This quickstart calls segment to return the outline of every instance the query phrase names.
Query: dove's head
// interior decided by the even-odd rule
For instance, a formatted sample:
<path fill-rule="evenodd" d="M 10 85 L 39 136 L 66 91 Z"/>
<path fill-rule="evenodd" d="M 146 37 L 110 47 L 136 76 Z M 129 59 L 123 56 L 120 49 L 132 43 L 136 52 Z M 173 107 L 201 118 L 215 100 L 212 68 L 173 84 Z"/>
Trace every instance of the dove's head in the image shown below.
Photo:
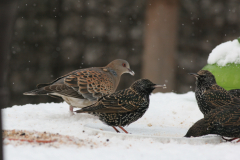
<path fill-rule="evenodd" d="M 117 59 L 109 63 L 106 67 L 113 69 L 118 75 L 119 73 L 119 76 L 125 73 L 128 73 L 132 75 L 136 74 L 134 72 L 134 71 L 131 70 L 130 67 L 129 63 L 125 60 L 119 59 Z"/>

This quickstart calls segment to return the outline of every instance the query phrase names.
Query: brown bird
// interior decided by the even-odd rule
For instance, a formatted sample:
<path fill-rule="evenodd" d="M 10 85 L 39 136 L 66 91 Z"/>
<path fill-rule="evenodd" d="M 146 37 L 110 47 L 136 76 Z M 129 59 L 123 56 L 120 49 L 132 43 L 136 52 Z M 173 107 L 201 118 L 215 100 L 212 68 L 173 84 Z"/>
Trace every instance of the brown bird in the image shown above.
<path fill-rule="evenodd" d="M 235 105 L 239 104 L 240 106 L 240 99 L 236 97 L 232 94 L 223 88 L 218 85 L 217 84 L 214 75 L 210 72 L 206 70 L 201 70 L 197 73 L 188 73 L 196 78 L 196 85 L 195 94 L 198 105 L 201 112 L 205 115 L 209 113 L 212 109 L 217 109 L 215 108 L 220 107 L 226 105 Z"/>
<path fill-rule="evenodd" d="M 121 128 L 125 133 L 128 133 L 123 127 L 130 124 L 134 122 L 143 116 L 147 109 L 148 109 L 150 100 L 149 101 L 149 96 L 156 87 L 165 87 L 162 85 L 157 85 L 151 82 L 150 80 L 146 79 L 141 79 L 136 81 L 129 87 L 129 88 L 115 92 L 115 93 L 108 95 L 105 96 L 101 98 L 95 103 L 89 106 L 76 111 L 74 112 L 81 113 L 88 113 L 99 117 L 99 120 L 108 125 L 113 127 L 116 132 L 120 132 L 115 128 L 117 127 Z"/>
<path fill-rule="evenodd" d="M 95 102 L 99 98 L 105 95 L 109 94 L 114 93 L 119 83 L 121 75 L 125 73 L 129 73 L 134 76 L 134 72 L 130 68 L 129 64 L 126 60 L 118 59 L 111 62 L 105 67 L 95 67 L 83 69 L 79 69 L 71 72 L 63 76 L 62 76 L 51 82 L 46 84 L 38 84 L 37 87 L 38 89 L 23 93 L 25 95 L 48 95 L 54 97 L 60 97 L 70 105 L 70 111 L 73 112 L 73 107 L 80 108 L 87 106 Z"/>
<path fill-rule="evenodd" d="M 218 108 L 212 110 L 202 119 L 198 121 L 190 128 L 185 136 L 186 137 L 197 137 L 209 134 L 215 134 L 220 135 L 226 137 L 232 137 L 233 139 L 240 138 L 240 105 L 231 106 L 227 105 L 227 106 L 218 107 Z"/>

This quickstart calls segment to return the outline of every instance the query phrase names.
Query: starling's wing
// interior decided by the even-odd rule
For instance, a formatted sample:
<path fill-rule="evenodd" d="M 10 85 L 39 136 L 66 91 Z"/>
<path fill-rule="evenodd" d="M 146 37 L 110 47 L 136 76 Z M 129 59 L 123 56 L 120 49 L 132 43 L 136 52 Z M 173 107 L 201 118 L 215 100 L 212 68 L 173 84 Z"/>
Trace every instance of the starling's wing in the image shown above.
<path fill-rule="evenodd" d="M 219 117 L 222 117 L 224 109 L 223 105 L 222 107 L 219 107 L 210 111 L 204 118 L 206 123 L 209 125 L 207 126 L 210 126 L 214 123 L 218 123 L 218 124 L 222 122 L 219 121 Z M 226 107 L 228 107 L 227 105 Z"/>
<path fill-rule="evenodd" d="M 143 98 L 144 97 L 138 95 L 137 93 L 130 89 L 126 89 L 121 91 L 120 91 L 113 94 L 112 95 L 103 97 L 102 103 L 105 107 L 106 109 L 107 110 L 103 112 L 107 112 L 115 111 L 119 112 L 129 112 L 133 111 L 137 109 L 143 104 L 147 101 L 147 100 Z"/>
<path fill-rule="evenodd" d="M 207 89 L 204 93 L 204 97 L 206 101 L 207 105 L 218 107 L 226 105 L 240 105 L 240 99 L 237 98 L 232 95 L 227 91 L 221 87 L 217 85 L 213 85 L 213 86 Z"/>
<path fill-rule="evenodd" d="M 217 129 L 230 126 L 230 127 L 239 126 L 240 128 L 240 106 L 224 106 L 213 110 L 205 117 L 206 122 L 213 128 L 215 128 Z M 238 129 L 240 129 L 239 127 Z"/>
<path fill-rule="evenodd" d="M 78 113 L 85 112 L 89 112 L 108 113 L 119 113 L 130 112 L 135 110 L 143 104 L 147 103 L 146 102 L 146 100 L 137 94 L 133 91 L 129 89 L 125 89 L 114 93 L 110 95 L 107 95 L 99 99 L 99 101 L 92 105 L 88 107 L 85 107 L 80 110 L 76 111 Z"/>
<path fill-rule="evenodd" d="M 239 126 L 240 128 L 240 107 L 238 106 L 229 106 L 229 109 L 228 110 L 224 112 L 224 121 L 222 123 L 223 126 Z"/>
<path fill-rule="evenodd" d="M 235 89 L 227 91 L 234 96 L 238 98 L 240 98 L 240 89 Z"/>

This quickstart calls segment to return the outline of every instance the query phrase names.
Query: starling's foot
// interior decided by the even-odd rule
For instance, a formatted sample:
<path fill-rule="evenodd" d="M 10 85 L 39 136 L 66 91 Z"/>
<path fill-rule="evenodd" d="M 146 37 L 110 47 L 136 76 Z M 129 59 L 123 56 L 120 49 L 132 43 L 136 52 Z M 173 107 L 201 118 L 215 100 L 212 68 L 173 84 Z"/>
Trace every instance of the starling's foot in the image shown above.
<path fill-rule="evenodd" d="M 230 142 L 236 139 L 237 139 L 239 138 L 233 138 L 229 139 L 225 138 L 222 136 L 222 139 L 228 142 Z M 237 142 L 238 142 L 238 141 L 237 140 Z M 239 141 L 240 141 L 240 140 L 239 140 Z"/>
<path fill-rule="evenodd" d="M 119 126 L 118 127 L 123 130 L 127 135 L 128 133 L 123 127 Z"/>
<path fill-rule="evenodd" d="M 119 133 L 121 132 L 117 130 L 116 127 L 112 126 L 117 133 Z"/>

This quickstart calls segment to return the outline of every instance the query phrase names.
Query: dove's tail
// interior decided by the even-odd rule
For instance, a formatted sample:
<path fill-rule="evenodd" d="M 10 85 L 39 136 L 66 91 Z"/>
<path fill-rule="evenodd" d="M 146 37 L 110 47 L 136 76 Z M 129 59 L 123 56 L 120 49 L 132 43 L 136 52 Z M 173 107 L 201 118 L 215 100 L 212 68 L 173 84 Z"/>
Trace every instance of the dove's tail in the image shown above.
<path fill-rule="evenodd" d="M 34 95 L 32 96 L 37 95 L 48 95 L 49 92 L 42 89 L 37 89 L 23 93 L 23 95 Z"/>

